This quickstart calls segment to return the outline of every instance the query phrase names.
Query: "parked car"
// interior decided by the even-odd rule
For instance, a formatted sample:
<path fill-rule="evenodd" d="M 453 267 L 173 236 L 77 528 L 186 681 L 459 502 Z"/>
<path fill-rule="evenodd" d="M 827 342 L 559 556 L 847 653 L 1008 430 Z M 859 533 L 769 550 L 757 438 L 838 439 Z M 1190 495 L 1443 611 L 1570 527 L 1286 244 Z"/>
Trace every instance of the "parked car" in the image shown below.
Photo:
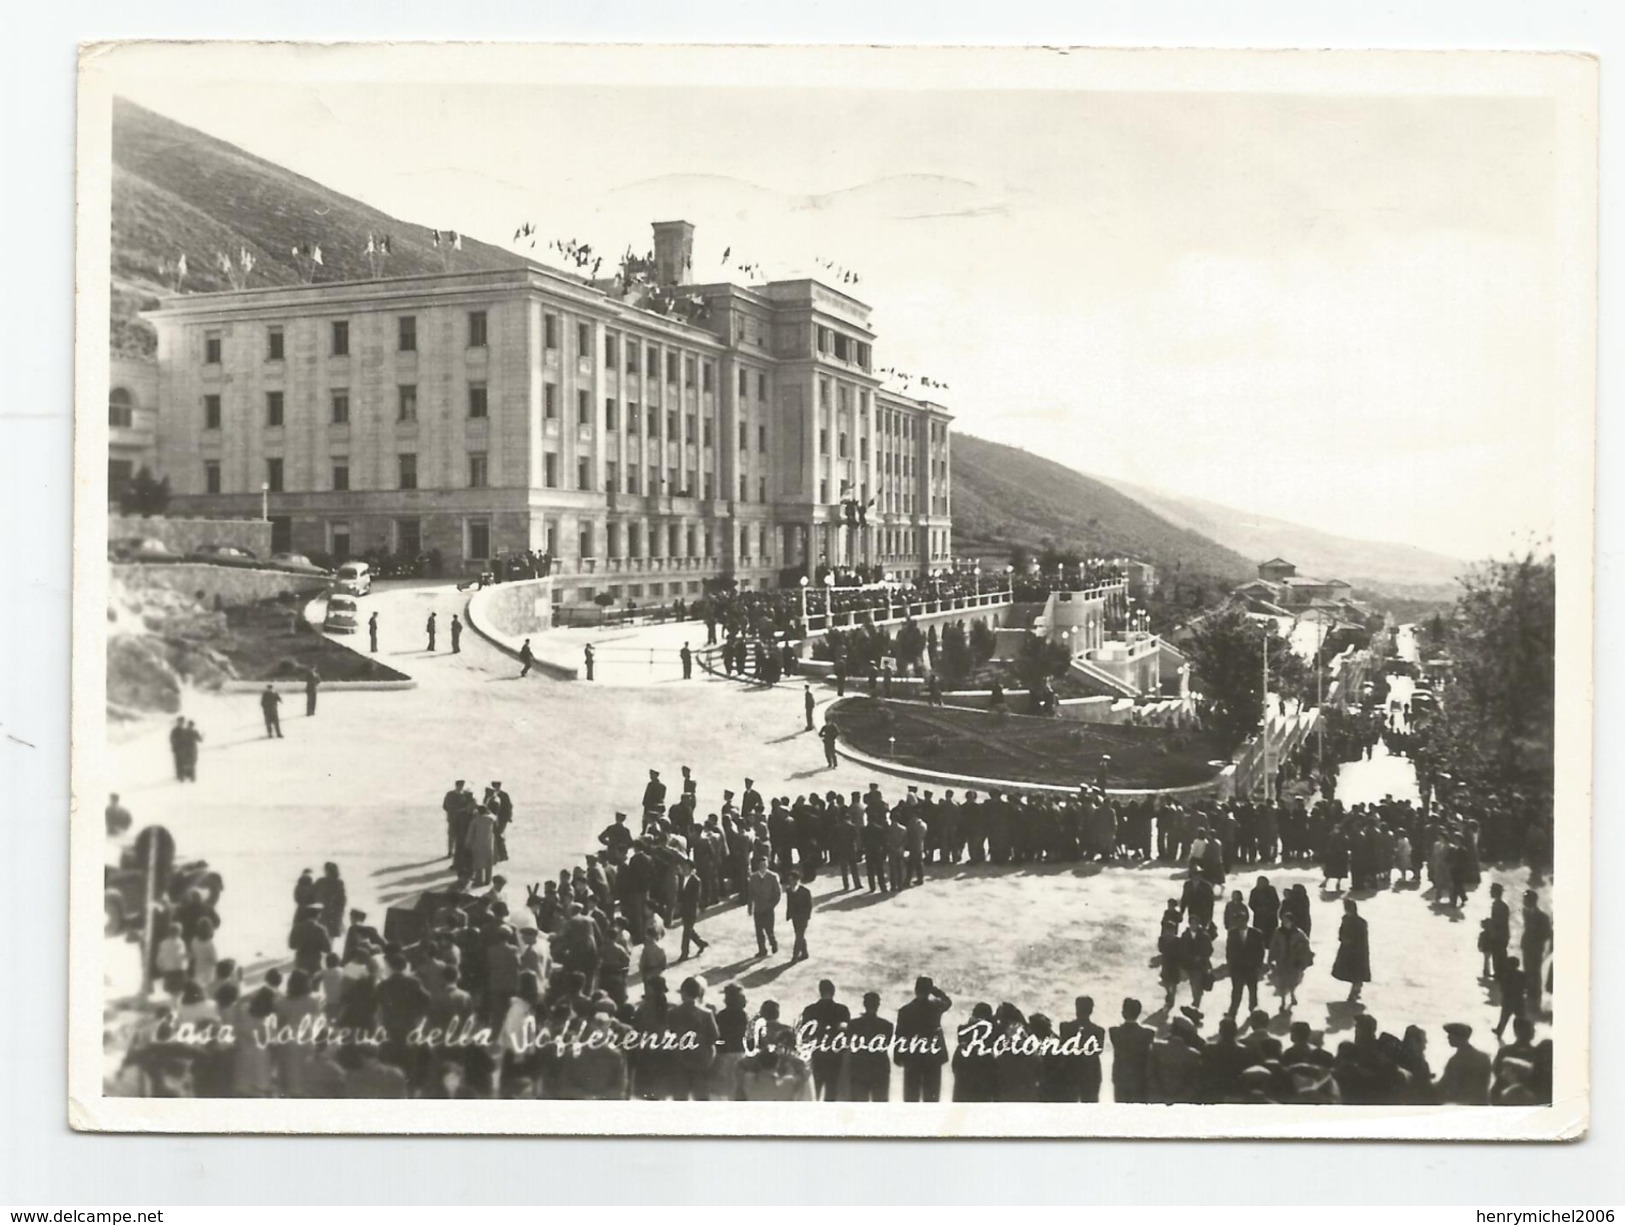
<path fill-rule="evenodd" d="M 254 552 L 231 544 L 209 543 L 200 546 L 187 556 L 189 560 L 211 564 L 239 567 L 254 567 L 260 564 Z"/>
<path fill-rule="evenodd" d="M 349 561 L 339 566 L 336 572 L 335 592 L 358 597 L 370 594 L 373 576 L 370 565 L 363 561 Z"/>
<path fill-rule="evenodd" d="M 327 575 L 329 571 L 317 566 L 305 555 L 289 552 L 279 552 L 271 554 L 267 564 L 271 568 L 294 573 L 317 575 Z"/>
<path fill-rule="evenodd" d="M 151 537 L 128 537 L 110 541 L 108 555 L 110 561 L 146 563 L 177 562 L 184 560 L 181 554 L 171 549 L 161 540 Z"/>
<path fill-rule="evenodd" d="M 329 597 L 324 618 L 324 630 L 328 632 L 351 633 L 356 632 L 359 627 L 358 611 L 355 599 L 349 596 L 336 594 Z"/>

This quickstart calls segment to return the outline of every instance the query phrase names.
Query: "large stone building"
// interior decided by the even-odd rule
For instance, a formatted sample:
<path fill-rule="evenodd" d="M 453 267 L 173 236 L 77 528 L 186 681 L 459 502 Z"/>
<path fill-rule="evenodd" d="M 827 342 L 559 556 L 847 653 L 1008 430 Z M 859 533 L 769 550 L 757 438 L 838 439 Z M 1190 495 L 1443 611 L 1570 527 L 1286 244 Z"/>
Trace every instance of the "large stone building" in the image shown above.
<path fill-rule="evenodd" d="M 111 358 L 108 395 L 109 449 L 107 465 L 109 502 L 117 503 L 135 475 L 144 468 L 152 473 L 157 467 L 158 401 L 158 368 L 150 361 L 119 355 Z"/>
<path fill-rule="evenodd" d="M 756 285 L 687 285 L 693 226 L 659 223 L 650 282 L 589 281 L 540 266 L 173 296 L 147 315 L 156 328 L 162 422 L 158 458 L 180 514 L 269 514 L 277 546 L 339 558 L 377 550 L 401 556 L 435 549 L 451 571 L 477 570 L 492 556 L 528 549 L 552 553 L 566 599 L 689 597 L 711 576 L 733 576 L 743 588 L 773 586 L 790 567 L 868 565 L 910 578 L 949 564 L 952 550 L 949 415 L 941 406 L 880 390 L 867 305 L 812 279 Z"/>

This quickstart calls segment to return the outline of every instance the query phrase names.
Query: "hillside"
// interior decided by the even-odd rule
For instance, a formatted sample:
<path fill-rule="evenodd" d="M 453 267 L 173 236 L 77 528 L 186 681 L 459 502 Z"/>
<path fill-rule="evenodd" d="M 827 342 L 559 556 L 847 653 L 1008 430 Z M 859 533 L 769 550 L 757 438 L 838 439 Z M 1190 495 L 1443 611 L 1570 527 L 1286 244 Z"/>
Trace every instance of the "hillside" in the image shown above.
<path fill-rule="evenodd" d="M 1350 538 L 1309 528 L 1302 525 L 1185 496 L 1117 483 L 1117 488 L 1171 522 L 1207 537 L 1250 558 L 1263 559 L 1279 556 L 1295 563 L 1303 574 L 1343 579 L 1362 592 L 1426 601 L 1454 599 L 1458 591 L 1455 580 L 1466 567 L 1463 561 L 1408 545 Z"/>
<path fill-rule="evenodd" d="M 1101 481 L 1024 450 L 957 433 L 952 444 L 955 553 L 1003 559 L 1015 545 L 1035 546 L 1048 539 L 1060 548 L 1075 548 L 1085 553 L 1124 553 L 1151 562 L 1164 572 L 1179 566 L 1190 573 L 1239 583 L 1255 572 L 1255 561 L 1222 546 L 1198 532 L 1169 522 L 1131 497 Z"/>
<path fill-rule="evenodd" d="M 112 268 L 111 345 L 114 353 L 151 355 L 156 338 L 136 312 L 171 290 L 160 272 L 160 262 L 174 263 L 183 252 L 189 268 L 182 289 L 201 292 L 231 288 L 216 259 L 221 252 L 234 257 L 245 246 L 256 259 L 249 285 L 297 284 L 301 276 L 291 252 L 294 246 L 317 242 L 322 248 L 323 265 L 315 269 L 317 281 L 363 280 L 371 275 L 365 252 L 368 234 L 390 235 L 392 250 L 385 269 L 390 276 L 439 271 L 443 265 L 426 226 L 401 221 L 217 139 L 121 99 L 115 99 L 112 118 Z M 526 261 L 497 247 L 466 238 L 451 267 L 472 270 L 517 266 Z"/>

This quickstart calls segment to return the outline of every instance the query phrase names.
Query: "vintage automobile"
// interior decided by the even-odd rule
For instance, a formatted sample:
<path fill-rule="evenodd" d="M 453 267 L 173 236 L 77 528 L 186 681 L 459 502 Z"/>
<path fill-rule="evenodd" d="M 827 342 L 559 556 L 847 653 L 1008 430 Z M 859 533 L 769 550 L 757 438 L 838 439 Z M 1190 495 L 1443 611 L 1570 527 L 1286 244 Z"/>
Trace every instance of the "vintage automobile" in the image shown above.
<path fill-rule="evenodd" d="M 335 592 L 356 597 L 364 596 L 370 593 L 373 577 L 372 570 L 369 564 L 363 561 L 348 561 L 339 566 L 336 572 L 334 587 Z"/>
<path fill-rule="evenodd" d="M 266 563 L 269 568 L 300 574 L 323 576 L 329 575 L 329 571 L 315 564 L 305 555 L 285 551 L 273 553 Z"/>
<path fill-rule="evenodd" d="M 210 543 L 199 546 L 188 555 L 187 560 L 217 565 L 246 568 L 260 566 L 255 552 L 230 544 Z"/>
<path fill-rule="evenodd" d="M 128 537 L 109 541 L 108 560 L 118 562 L 156 563 L 177 562 L 184 560 L 181 554 L 171 549 L 162 541 L 153 537 Z"/>
<path fill-rule="evenodd" d="M 350 596 L 336 594 L 329 597 L 324 618 L 323 627 L 326 632 L 349 633 L 357 632 L 359 626 L 358 611 L 355 599 Z"/>
<path fill-rule="evenodd" d="M 167 905 L 182 901 L 194 887 L 212 907 L 216 904 L 223 889 L 221 877 L 203 860 L 175 863 L 174 837 L 162 826 L 147 826 L 120 852 L 118 862 L 104 867 L 104 933 L 111 936 L 125 934 L 138 938 L 143 924 L 149 865 L 154 873 L 153 901 Z"/>

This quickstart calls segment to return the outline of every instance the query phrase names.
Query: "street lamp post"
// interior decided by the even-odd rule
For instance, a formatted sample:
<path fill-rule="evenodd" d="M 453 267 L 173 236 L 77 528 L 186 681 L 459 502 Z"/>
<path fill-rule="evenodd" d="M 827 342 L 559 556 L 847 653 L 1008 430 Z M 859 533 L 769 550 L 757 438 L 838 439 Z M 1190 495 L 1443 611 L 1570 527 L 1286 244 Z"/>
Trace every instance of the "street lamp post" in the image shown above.
<path fill-rule="evenodd" d="M 973 593 L 975 597 L 979 599 L 980 592 L 979 587 L 980 566 L 973 567 Z"/>
<path fill-rule="evenodd" d="M 799 580 L 801 600 L 802 621 L 804 629 L 810 628 L 808 622 L 808 612 L 807 591 L 809 584 L 809 578 L 804 574 Z"/>
<path fill-rule="evenodd" d="M 264 481 L 261 486 L 262 502 L 262 520 L 269 522 L 269 494 L 270 490 L 269 481 Z"/>
<path fill-rule="evenodd" d="M 833 572 L 826 572 L 823 580 L 826 591 L 826 628 L 833 628 L 833 591 L 835 584 L 835 577 Z"/>

